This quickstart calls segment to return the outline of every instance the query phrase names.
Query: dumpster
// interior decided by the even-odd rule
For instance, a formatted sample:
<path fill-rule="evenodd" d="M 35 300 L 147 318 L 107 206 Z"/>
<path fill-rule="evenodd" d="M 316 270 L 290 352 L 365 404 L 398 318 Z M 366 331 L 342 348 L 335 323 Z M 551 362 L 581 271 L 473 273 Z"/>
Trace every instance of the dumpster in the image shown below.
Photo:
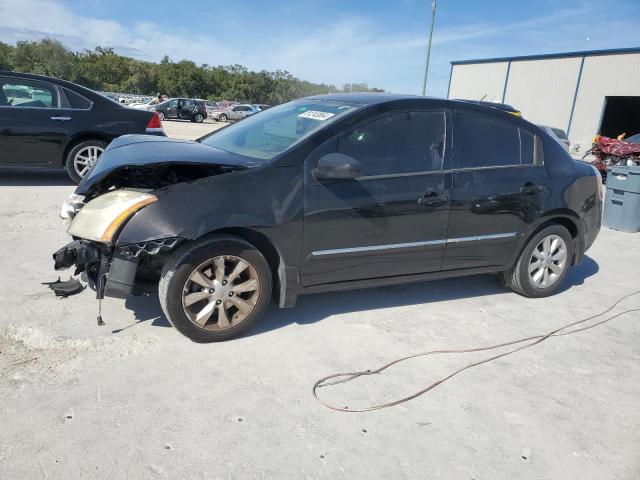
<path fill-rule="evenodd" d="M 640 232 L 640 166 L 625 167 L 623 166 L 614 166 L 608 168 L 603 224 L 606 227 L 625 232 Z"/>

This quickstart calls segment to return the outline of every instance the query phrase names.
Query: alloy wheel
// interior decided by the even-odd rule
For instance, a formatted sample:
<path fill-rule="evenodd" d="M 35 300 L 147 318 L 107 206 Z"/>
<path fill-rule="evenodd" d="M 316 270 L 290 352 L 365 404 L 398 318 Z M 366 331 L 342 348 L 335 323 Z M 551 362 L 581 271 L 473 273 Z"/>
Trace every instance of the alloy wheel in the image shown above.
<path fill-rule="evenodd" d="M 229 255 L 215 257 L 204 262 L 194 269 L 187 279 L 182 292 L 182 304 L 184 312 L 188 319 L 199 328 L 216 331 L 229 329 L 243 322 L 254 310 L 260 295 L 260 281 L 255 268 L 248 262 L 240 257 Z"/>
<path fill-rule="evenodd" d="M 531 284 L 536 288 L 546 288 L 554 284 L 560 278 L 566 267 L 567 261 L 567 247 L 563 238 L 557 235 L 549 235 L 541 240 L 533 250 L 529 263 L 528 271 Z"/>
<path fill-rule="evenodd" d="M 87 146 L 78 151 L 75 156 L 73 162 L 74 170 L 80 178 L 83 178 L 91 167 L 98 159 L 104 151 L 104 148 L 97 146 Z"/>

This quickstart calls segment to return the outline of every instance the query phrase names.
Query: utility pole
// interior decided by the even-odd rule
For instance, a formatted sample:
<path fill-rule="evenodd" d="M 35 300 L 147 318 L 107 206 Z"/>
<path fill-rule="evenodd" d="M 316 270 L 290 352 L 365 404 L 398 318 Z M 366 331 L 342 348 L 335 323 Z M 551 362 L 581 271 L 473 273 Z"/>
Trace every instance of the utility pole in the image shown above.
<path fill-rule="evenodd" d="M 437 1 L 435 1 L 431 4 L 432 10 L 432 16 L 430 29 L 428 39 L 426 58 L 425 70 L 423 83 L 422 94 L 424 96 L 426 95 L 426 91 L 428 71 L 429 67 L 431 46 L 432 42 L 432 36 L 434 27 L 437 5 Z"/>

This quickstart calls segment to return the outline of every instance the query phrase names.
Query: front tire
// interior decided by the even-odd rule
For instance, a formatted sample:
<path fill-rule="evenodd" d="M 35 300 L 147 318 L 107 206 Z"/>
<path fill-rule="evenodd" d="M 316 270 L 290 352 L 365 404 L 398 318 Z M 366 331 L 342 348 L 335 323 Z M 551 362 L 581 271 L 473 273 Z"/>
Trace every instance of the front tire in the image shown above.
<path fill-rule="evenodd" d="M 69 176 L 74 183 L 79 184 L 91 167 L 98 159 L 107 147 L 107 143 L 96 139 L 90 139 L 79 143 L 70 150 L 65 160 L 65 168 Z"/>
<path fill-rule="evenodd" d="M 227 121 L 227 117 L 226 114 L 220 114 L 218 118 L 218 121 L 222 122 L 226 122 Z"/>
<path fill-rule="evenodd" d="M 558 291 L 562 284 L 570 267 L 573 256 L 573 240 L 568 230 L 562 225 L 554 224 L 544 228 L 531 238 L 526 245 L 515 263 L 511 268 L 503 273 L 503 278 L 506 285 L 517 294 L 532 298 L 539 298 L 552 295 Z"/>
<path fill-rule="evenodd" d="M 164 121 L 165 120 L 165 116 L 164 112 L 160 111 L 158 111 L 158 115 L 159 115 L 161 121 Z"/>
<path fill-rule="evenodd" d="M 237 336 L 253 327 L 262 316 L 270 302 L 272 290 L 271 270 L 264 256 L 248 242 L 233 236 L 216 236 L 202 239 L 179 248 L 164 266 L 159 283 L 159 297 L 162 308 L 169 322 L 183 334 L 195 342 L 203 343 L 223 341 Z"/>
<path fill-rule="evenodd" d="M 204 118 L 202 114 L 198 113 L 194 115 L 194 121 L 197 123 L 202 123 L 204 120 Z"/>

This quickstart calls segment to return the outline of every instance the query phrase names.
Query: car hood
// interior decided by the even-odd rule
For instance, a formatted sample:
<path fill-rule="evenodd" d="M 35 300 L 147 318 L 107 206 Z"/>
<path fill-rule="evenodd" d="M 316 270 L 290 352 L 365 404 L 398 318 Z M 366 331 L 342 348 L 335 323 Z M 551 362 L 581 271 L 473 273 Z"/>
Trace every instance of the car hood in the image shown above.
<path fill-rule="evenodd" d="M 144 135 L 125 135 L 113 140 L 78 186 L 75 193 L 79 195 L 93 195 L 114 187 L 153 188 L 153 184 L 148 184 L 150 172 L 159 177 L 156 187 L 187 180 L 191 180 L 216 174 L 256 167 L 262 164 L 251 158 L 231 153 L 194 141 Z"/>

